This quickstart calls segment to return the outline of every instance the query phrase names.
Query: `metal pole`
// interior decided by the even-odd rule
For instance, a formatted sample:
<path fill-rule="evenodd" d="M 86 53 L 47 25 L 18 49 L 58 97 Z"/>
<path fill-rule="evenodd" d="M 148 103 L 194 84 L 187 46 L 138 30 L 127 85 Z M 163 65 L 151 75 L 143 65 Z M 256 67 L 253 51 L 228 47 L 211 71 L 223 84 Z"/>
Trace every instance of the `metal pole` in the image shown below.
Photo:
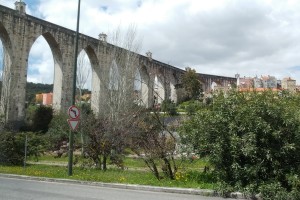
<path fill-rule="evenodd" d="M 77 21 L 77 25 L 75 43 L 74 62 L 74 66 L 73 83 L 73 87 L 71 103 L 73 105 L 75 105 L 76 86 L 77 67 L 77 62 L 78 44 L 79 30 L 80 12 L 80 0 L 78 0 L 78 6 Z M 74 134 L 72 130 L 70 130 L 69 137 L 69 150 L 68 169 L 68 175 L 71 176 L 72 176 L 73 172 L 72 168 L 73 162 L 73 142 Z"/>
<path fill-rule="evenodd" d="M 28 138 L 26 134 L 25 139 L 25 149 L 24 162 L 24 170 L 26 168 L 27 156 L 27 150 L 28 142 Z"/>

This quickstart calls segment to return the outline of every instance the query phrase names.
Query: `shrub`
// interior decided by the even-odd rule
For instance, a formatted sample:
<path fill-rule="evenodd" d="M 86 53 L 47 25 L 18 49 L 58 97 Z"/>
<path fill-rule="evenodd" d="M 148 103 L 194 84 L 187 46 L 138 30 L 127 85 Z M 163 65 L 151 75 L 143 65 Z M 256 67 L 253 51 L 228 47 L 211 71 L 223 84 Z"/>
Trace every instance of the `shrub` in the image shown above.
<path fill-rule="evenodd" d="M 0 163 L 2 164 L 15 165 L 20 165 L 23 163 L 25 154 L 25 139 L 26 135 L 28 136 L 27 149 L 27 156 L 33 156 L 37 159 L 41 152 L 43 152 L 44 148 L 43 148 L 45 143 L 43 137 L 43 136 L 35 134 L 36 133 L 18 133 L 8 132 L 4 132 L 0 134 Z"/>
<path fill-rule="evenodd" d="M 48 131 L 48 127 L 50 122 L 51 122 L 53 115 L 53 111 L 51 107 L 41 106 L 35 110 L 35 111 L 33 115 L 32 124 L 32 130 L 36 132 L 40 131 L 44 133 Z"/>
<path fill-rule="evenodd" d="M 219 181 L 231 188 L 247 190 L 254 192 L 265 191 L 263 185 L 271 183 L 265 187 L 274 187 L 278 191 L 277 186 L 284 188 L 279 191 L 292 191 L 292 185 L 288 180 L 287 175 L 293 172 L 299 173 L 300 153 L 299 155 L 300 145 L 299 102 L 300 98 L 299 95 L 280 95 L 270 92 L 260 93 L 239 93 L 233 92 L 225 97 L 223 94 L 215 96 L 212 104 L 205 109 L 202 109 L 188 120 L 181 128 L 182 142 L 193 146 L 195 151 L 201 155 L 208 155 L 212 164 L 213 164 L 215 173 Z"/>
<path fill-rule="evenodd" d="M 46 135 L 48 138 L 48 149 L 51 150 L 59 150 L 63 144 L 63 142 L 68 141 L 70 128 L 67 122 L 68 117 L 67 114 L 62 114 L 62 113 L 54 116 L 49 125 L 49 127 L 48 131 Z"/>
<path fill-rule="evenodd" d="M 24 142 L 19 140 L 19 139 L 20 138 L 16 137 L 16 133 L 8 132 L 4 132 L 0 134 L 0 163 L 2 164 L 15 165 L 21 165 L 24 159 Z"/>
<path fill-rule="evenodd" d="M 165 99 L 162 103 L 162 104 L 161 108 L 162 112 L 168 112 L 166 113 L 172 116 L 177 115 L 178 115 L 177 111 L 176 110 L 176 104 L 172 101 L 168 99 L 166 101 Z"/>

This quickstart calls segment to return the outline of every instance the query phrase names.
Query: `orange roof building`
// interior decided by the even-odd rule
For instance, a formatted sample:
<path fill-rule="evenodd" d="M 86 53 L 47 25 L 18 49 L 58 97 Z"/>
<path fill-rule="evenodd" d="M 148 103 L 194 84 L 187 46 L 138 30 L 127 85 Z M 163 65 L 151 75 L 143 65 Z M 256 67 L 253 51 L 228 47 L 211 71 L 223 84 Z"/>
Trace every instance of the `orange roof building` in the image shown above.
<path fill-rule="evenodd" d="M 53 101 L 53 93 L 44 93 L 40 94 L 36 94 L 36 103 L 38 104 L 47 105 L 49 105 L 47 106 L 52 105 Z"/>

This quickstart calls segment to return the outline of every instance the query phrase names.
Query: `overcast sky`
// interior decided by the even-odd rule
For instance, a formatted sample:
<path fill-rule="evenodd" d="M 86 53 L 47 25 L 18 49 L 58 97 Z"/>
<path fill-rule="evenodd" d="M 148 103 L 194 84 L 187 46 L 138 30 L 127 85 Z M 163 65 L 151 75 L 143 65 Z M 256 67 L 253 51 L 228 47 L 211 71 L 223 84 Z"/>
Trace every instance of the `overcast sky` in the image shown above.
<path fill-rule="evenodd" d="M 135 24 L 139 35 L 142 39 L 142 47 L 140 54 L 145 54 L 149 49 L 153 54 L 153 58 L 162 62 L 170 64 L 183 69 L 188 66 L 200 73 L 234 77 L 237 72 L 242 76 L 251 76 L 272 75 L 279 79 L 289 76 L 297 80 L 297 84 L 300 84 L 300 0 L 81 0 L 81 17 L 80 32 L 98 39 L 98 34 L 102 32 L 108 33 L 114 30 L 119 26 L 126 27 L 130 24 Z M 74 30 L 76 29 L 77 0 L 24 0 L 27 4 L 27 13 L 32 15 Z M 28 81 L 49 83 L 53 81 L 53 61 L 51 52 L 44 40 L 39 38 L 30 52 Z M 13 8 L 15 0 L 0 0 L 0 4 Z M 49 51 L 44 50 L 46 45 Z"/>

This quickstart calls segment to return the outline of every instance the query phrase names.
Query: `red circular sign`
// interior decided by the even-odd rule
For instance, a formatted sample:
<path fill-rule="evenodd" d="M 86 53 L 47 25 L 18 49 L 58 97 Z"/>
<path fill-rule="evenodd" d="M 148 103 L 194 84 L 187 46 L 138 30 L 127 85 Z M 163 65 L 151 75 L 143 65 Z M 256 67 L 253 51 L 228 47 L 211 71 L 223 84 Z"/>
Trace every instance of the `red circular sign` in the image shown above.
<path fill-rule="evenodd" d="M 74 106 L 70 106 L 68 110 L 68 114 L 70 118 L 74 119 L 78 119 L 80 115 L 80 111 L 77 107 L 73 105 Z"/>

